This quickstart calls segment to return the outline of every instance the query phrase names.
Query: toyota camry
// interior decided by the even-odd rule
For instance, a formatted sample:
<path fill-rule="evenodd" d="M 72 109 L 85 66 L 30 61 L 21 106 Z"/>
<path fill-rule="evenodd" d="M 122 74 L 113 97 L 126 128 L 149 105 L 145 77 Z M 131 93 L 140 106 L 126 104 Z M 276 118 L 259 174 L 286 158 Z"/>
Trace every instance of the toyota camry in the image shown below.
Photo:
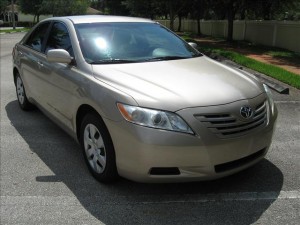
<path fill-rule="evenodd" d="M 23 111 L 36 106 L 80 143 L 87 166 L 92 175 L 101 182 L 113 181 L 120 176 L 139 182 L 171 182 L 204 180 L 220 178 L 238 172 L 255 164 L 264 158 L 270 146 L 277 116 L 277 110 L 268 87 L 252 75 L 241 70 L 228 67 L 207 57 L 198 51 L 195 43 L 187 43 L 173 32 L 156 22 L 147 19 L 111 16 L 73 16 L 49 18 L 38 23 L 13 49 L 13 74 L 18 102 Z"/>

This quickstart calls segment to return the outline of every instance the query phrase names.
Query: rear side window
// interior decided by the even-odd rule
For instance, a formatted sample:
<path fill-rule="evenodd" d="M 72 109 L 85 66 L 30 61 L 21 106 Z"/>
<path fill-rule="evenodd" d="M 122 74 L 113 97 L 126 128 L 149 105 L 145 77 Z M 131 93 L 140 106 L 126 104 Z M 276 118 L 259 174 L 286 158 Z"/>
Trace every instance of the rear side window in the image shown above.
<path fill-rule="evenodd" d="M 42 45 L 46 35 L 46 33 L 50 24 L 50 22 L 46 22 L 38 26 L 33 32 L 24 44 L 31 48 L 37 51 L 41 52 L 42 50 Z"/>
<path fill-rule="evenodd" d="M 45 48 L 45 52 L 52 49 L 63 49 L 67 51 L 68 51 L 71 56 L 74 56 L 72 47 L 71 42 L 67 28 L 64 24 L 57 22 L 55 23 L 54 23 L 51 29 L 47 43 Z"/>

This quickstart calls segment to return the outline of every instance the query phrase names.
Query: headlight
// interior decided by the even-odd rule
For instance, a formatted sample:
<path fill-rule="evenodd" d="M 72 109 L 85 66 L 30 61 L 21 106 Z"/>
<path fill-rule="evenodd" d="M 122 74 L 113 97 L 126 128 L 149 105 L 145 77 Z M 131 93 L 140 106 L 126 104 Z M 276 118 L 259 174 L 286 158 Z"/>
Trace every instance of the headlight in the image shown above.
<path fill-rule="evenodd" d="M 270 104 L 272 116 L 274 113 L 274 102 L 272 94 L 270 90 L 267 85 L 263 84 L 265 91 L 268 97 L 269 104 Z"/>
<path fill-rule="evenodd" d="M 174 113 L 157 110 L 154 110 L 140 107 L 125 105 L 126 104 L 117 103 L 118 108 L 122 115 L 127 121 L 143 126 L 162 129 L 167 130 L 187 133 L 191 134 L 195 134 L 192 130 L 186 123 L 183 119 Z"/>

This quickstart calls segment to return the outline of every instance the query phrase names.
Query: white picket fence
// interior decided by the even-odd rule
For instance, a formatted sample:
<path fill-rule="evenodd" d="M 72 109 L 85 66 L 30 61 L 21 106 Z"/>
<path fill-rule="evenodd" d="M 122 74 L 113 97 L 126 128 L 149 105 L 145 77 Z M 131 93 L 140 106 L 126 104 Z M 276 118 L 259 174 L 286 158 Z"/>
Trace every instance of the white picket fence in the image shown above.
<path fill-rule="evenodd" d="M 300 22 L 286 21 L 258 21 L 247 20 L 243 21 L 234 21 L 233 34 L 233 40 L 244 40 L 249 41 L 253 43 L 283 48 L 296 52 L 300 52 Z M 200 24 L 202 34 L 207 35 L 214 37 L 221 37 L 226 38 L 227 36 L 228 24 L 226 20 L 210 20 L 208 21 L 201 21 Z M 189 20 L 183 20 L 181 30 L 183 31 L 197 33 L 197 21 Z M 160 23 L 167 27 L 171 24 L 169 20 L 156 20 Z M 178 21 L 176 19 L 174 28 L 177 29 L 178 25 Z"/>

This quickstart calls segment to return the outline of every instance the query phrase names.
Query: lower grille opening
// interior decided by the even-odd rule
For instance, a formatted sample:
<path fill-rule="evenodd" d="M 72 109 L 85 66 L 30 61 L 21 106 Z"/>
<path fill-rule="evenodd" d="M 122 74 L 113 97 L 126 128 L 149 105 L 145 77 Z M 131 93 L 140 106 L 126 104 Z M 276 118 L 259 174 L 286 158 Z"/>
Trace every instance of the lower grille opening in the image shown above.
<path fill-rule="evenodd" d="M 150 175 L 180 175 L 180 172 L 178 168 L 176 167 L 154 167 L 150 169 Z"/>
<path fill-rule="evenodd" d="M 260 157 L 264 155 L 266 148 L 263 149 L 253 154 L 243 158 L 233 161 L 222 164 L 216 165 L 215 168 L 216 173 L 219 173 L 234 169 L 244 165 L 251 162 Z"/>

